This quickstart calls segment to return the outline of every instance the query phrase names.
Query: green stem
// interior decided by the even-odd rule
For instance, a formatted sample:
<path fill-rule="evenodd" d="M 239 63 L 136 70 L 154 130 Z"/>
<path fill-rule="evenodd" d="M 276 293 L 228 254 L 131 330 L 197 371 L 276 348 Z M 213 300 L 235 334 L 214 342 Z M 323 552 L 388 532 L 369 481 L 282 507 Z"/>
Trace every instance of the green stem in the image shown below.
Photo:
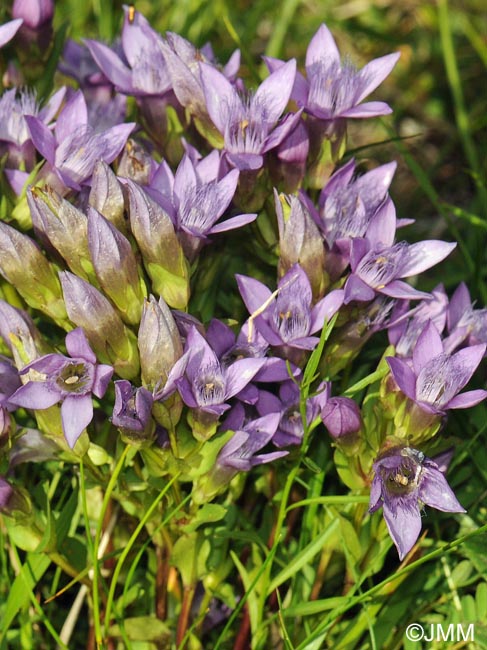
<path fill-rule="evenodd" d="M 127 456 L 131 447 L 127 445 L 124 449 L 117 463 L 108 483 L 102 504 L 93 544 L 93 612 L 95 631 L 95 637 L 98 648 L 103 648 L 103 643 L 100 616 L 99 583 L 99 574 L 98 559 L 100 543 L 102 534 L 103 524 L 110 500 L 118 479 L 118 477 L 123 468 Z"/>

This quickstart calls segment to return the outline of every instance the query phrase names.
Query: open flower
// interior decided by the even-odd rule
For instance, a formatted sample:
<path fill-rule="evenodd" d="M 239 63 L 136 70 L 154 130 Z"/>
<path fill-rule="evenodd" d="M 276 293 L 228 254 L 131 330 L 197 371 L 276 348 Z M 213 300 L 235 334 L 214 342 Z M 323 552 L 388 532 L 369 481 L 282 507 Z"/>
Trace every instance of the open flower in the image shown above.
<path fill-rule="evenodd" d="M 55 353 L 46 355 L 30 363 L 22 369 L 21 375 L 27 375 L 29 380 L 12 395 L 9 402 L 30 409 L 46 409 L 61 401 L 61 413 L 63 430 L 69 446 L 73 448 L 78 438 L 93 418 L 92 392 L 98 399 L 104 396 L 114 369 L 108 365 L 97 364 L 96 357 L 89 345 L 82 328 L 77 328 L 66 335 L 66 347 L 69 357 Z"/>
<path fill-rule="evenodd" d="M 387 361 L 397 384 L 404 393 L 424 410 L 432 413 L 441 414 L 450 409 L 468 408 L 475 405 L 487 397 L 487 391 L 480 389 L 457 394 L 469 381 L 481 361 L 486 349 L 486 343 L 465 348 L 453 354 L 446 353 L 440 335 L 433 322 L 429 321 L 419 336 L 413 352 L 412 367 L 406 360 L 388 356 Z"/>
<path fill-rule="evenodd" d="M 282 141 L 295 127 L 299 119 L 300 113 L 290 114 L 277 126 L 276 125 L 288 102 L 296 73 L 296 60 L 291 60 L 266 79 L 253 94 L 240 94 L 224 75 L 208 64 L 201 63 L 201 78 L 206 100 L 208 113 L 214 124 L 224 139 L 224 147 L 229 163 L 241 170 L 259 170 L 263 164 L 263 154 L 279 145 Z"/>
<path fill-rule="evenodd" d="M 373 513 L 382 506 L 385 520 L 392 539 L 397 548 L 400 560 L 411 550 L 419 535 L 421 528 L 421 509 L 424 504 L 445 512 L 463 513 L 465 511 L 454 495 L 437 463 L 425 457 L 423 453 L 415 449 L 406 447 L 391 449 L 379 458 L 373 465 L 375 473 L 371 488 L 369 512 Z"/>

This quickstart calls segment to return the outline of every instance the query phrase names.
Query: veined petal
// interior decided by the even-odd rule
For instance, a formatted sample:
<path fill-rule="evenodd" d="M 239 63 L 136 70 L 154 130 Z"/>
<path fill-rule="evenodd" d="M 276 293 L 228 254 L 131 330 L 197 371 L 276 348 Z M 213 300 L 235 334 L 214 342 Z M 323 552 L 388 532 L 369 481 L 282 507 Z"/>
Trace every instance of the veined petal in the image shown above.
<path fill-rule="evenodd" d="M 486 344 L 480 344 L 464 348 L 452 355 L 451 359 L 453 368 L 457 368 L 456 374 L 458 381 L 457 386 L 457 390 L 461 390 L 468 382 L 477 368 L 485 354 L 486 348 Z"/>
<path fill-rule="evenodd" d="M 94 40 L 85 39 L 83 41 L 88 48 L 92 56 L 105 75 L 121 92 L 133 92 L 132 77 L 131 70 L 123 64 L 118 55 L 107 46 Z"/>
<path fill-rule="evenodd" d="M 418 495 L 419 499 L 424 503 L 441 511 L 450 512 L 465 513 L 466 511 L 457 500 L 455 495 L 448 484 L 443 474 L 439 470 L 432 467 L 423 466 L 423 474 Z"/>
<path fill-rule="evenodd" d="M 277 70 L 269 75 L 259 86 L 252 100 L 251 106 L 257 105 L 263 108 L 263 115 L 266 119 L 267 126 L 270 126 L 276 122 L 284 110 L 289 100 L 294 83 L 296 74 L 296 60 L 292 59 Z"/>
<path fill-rule="evenodd" d="M 210 234 L 215 234 L 220 232 L 224 232 L 229 230 L 241 227 L 247 224 L 253 222 L 257 218 L 257 214 L 243 214 L 228 219 L 213 226 L 208 232 Z"/>
<path fill-rule="evenodd" d="M 413 371 L 404 360 L 393 357 L 387 357 L 386 360 L 390 367 L 394 378 L 397 384 L 403 393 L 412 400 L 416 400 L 416 377 Z"/>
<path fill-rule="evenodd" d="M 64 434 L 69 446 L 73 448 L 80 435 L 93 419 L 93 406 L 91 394 L 80 396 L 69 396 L 65 398 L 61 406 L 61 415 Z"/>
<path fill-rule="evenodd" d="M 398 280 L 394 280 L 386 285 L 385 287 L 381 287 L 378 291 L 383 294 L 395 298 L 413 300 L 423 300 L 421 299 L 430 300 L 432 295 L 414 288 L 405 282 Z"/>
<path fill-rule="evenodd" d="M 382 82 L 390 73 L 400 57 L 400 53 L 393 53 L 373 60 L 366 64 L 359 73 L 358 78 L 360 82 L 359 90 L 354 102 L 359 103 L 368 95 L 379 86 Z"/>
<path fill-rule="evenodd" d="M 61 397 L 60 393 L 54 391 L 44 382 L 29 382 L 22 386 L 9 398 L 9 402 L 18 406 L 35 410 L 38 409 L 40 410 L 48 408 L 60 401 Z"/>
<path fill-rule="evenodd" d="M 56 136 L 57 142 L 60 143 L 70 138 L 75 130 L 79 128 L 85 128 L 88 123 L 88 112 L 86 102 L 83 94 L 80 89 L 68 101 L 57 119 L 54 131 Z"/>
<path fill-rule="evenodd" d="M 207 104 L 208 113 L 211 119 L 220 133 L 224 134 L 229 121 L 232 110 L 240 106 L 243 112 L 242 103 L 236 90 L 226 78 L 217 70 L 213 66 L 200 62 L 201 78 Z"/>
<path fill-rule="evenodd" d="M 89 344 L 85 334 L 82 328 L 78 327 L 67 334 L 65 339 L 67 352 L 72 358 L 80 357 L 93 364 L 95 364 L 97 359 Z"/>
<path fill-rule="evenodd" d="M 298 123 L 303 109 L 299 109 L 296 113 L 288 113 L 281 122 L 271 132 L 264 141 L 264 145 L 261 151 L 264 153 L 269 151 L 277 146 L 291 133 Z"/>
<path fill-rule="evenodd" d="M 239 290 L 243 300 L 250 314 L 252 314 L 260 308 L 264 309 L 264 304 L 271 297 L 272 293 L 269 288 L 262 283 L 255 279 L 244 275 L 236 274 L 236 278 Z"/>
<path fill-rule="evenodd" d="M 346 282 L 344 289 L 344 304 L 349 304 L 352 300 L 363 301 L 370 301 L 374 299 L 375 295 L 375 291 L 364 282 L 356 274 L 350 274 Z"/>
<path fill-rule="evenodd" d="M 407 277 L 418 274 L 428 269 L 446 258 L 453 250 L 457 244 L 436 240 L 425 240 L 409 246 L 405 260 L 401 267 L 401 273 L 399 277 Z"/>
<path fill-rule="evenodd" d="M 225 400 L 235 395 L 251 381 L 255 375 L 262 367 L 265 363 L 265 359 L 242 359 L 236 361 L 228 367 L 226 374 L 226 379 Z"/>
<path fill-rule="evenodd" d="M 415 499 L 411 499 L 407 507 L 400 507 L 399 505 L 394 513 L 385 501 L 383 507 L 384 517 L 391 537 L 398 551 L 401 561 L 414 545 L 421 531 L 421 517 L 417 503 Z"/>
<path fill-rule="evenodd" d="M 381 101 L 373 101 L 371 102 L 363 103 L 358 106 L 353 107 L 340 112 L 340 117 L 349 118 L 367 118 L 391 114 L 393 109 L 386 103 Z"/>
<path fill-rule="evenodd" d="M 443 345 L 441 337 L 436 327 L 431 320 L 422 331 L 417 340 L 413 353 L 413 365 L 416 376 L 426 364 L 433 358 L 443 354 Z"/>
<path fill-rule="evenodd" d="M 99 140 L 102 145 L 103 143 L 103 149 L 101 152 L 101 157 L 105 162 L 110 163 L 119 155 L 125 145 L 128 138 L 136 126 L 136 123 L 131 123 L 119 124 L 110 128 L 99 135 Z"/>
<path fill-rule="evenodd" d="M 52 133 L 42 121 L 35 117 L 31 116 L 25 116 L 24 118 L 29 129 L 33 144 L 43 157 L 52 165 L 55 163 L 55 158 L 56 142 Z"/>
<path fill-rule="evenodd" d="M 457 395 L 451 400 L 446 404 L 444 408 L 449 409 L 461 409 L 470 408 L 474 406 L 487 398 L 487 391 L 480 389 L 476 390 L 468 391 L 461 393 Z"/>
<path fill-rule="evenodd" d="M 395 206 L 391 198 L 387 198 L 377 211 L 371 220 L 367 228 L 366 236 L 369 241 L 376 243 L 385 247 L 389 247 L 393 245 L 397 226 Z"/>
<path fill-rule="evenodd" d="M 342 290 L 333 290 L 316 304 L 311 311 L 310 333 L 314 333 L 323 327 L 325 320 L 327 323 L 340 308 L 344 302 L 345 292 Z"/>
<path fill-rule="evenodd" d="M 313 64 L 318 63 L 324 60 L 329 61 L 331 66 L 333 63 L 340 64 L 340 55 L 332 34 L 325 24 L 322 24 L 312 38 L 307 49 L 305 64 L 307 68 Z"/>

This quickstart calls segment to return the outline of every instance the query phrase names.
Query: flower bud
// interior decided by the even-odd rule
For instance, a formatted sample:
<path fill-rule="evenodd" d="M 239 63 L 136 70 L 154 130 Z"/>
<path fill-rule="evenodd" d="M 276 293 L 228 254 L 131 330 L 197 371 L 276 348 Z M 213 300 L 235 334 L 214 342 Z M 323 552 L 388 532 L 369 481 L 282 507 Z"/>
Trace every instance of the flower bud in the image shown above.
<path fill-rule="evenodd" d="M 169 215 L 156 203 L 136 184 L 128 180 L 130 221 L 132 231 L 142 253 L 145 267 L 152 281 L 153 291 L 164 298 L 165 302 L 173 308 L 184 309 L 187 305 L 189 298 L 189 268 Z"/>
<path fill-rule="evenodd" d="M 151 296 L 145 303 L 138 333 L 138 343 L 143 384 L 151 389 L 165 385 L 169 373 L 176 362 L 182 355 L 182 344 L 178 329 L 172 314 L 169 308 L 161 297 L 158 302 Z"/>
<path fill-rule="evenodd" d="M 29 314 L 22 310 L 16 308 L 4 301 L 0 299 L 0 335 L 12 353 L 16 366 L 19 370 L 31 361 L 44 354 L 51 351 L 41 336 Z"/>
<path fill-rule="evenodd" d="M 129 242 L 114 226 L 94 209 L 88 208 L 88 244 L 96 274 L 102 289 L 117 307 L 124 321 L 134 325 L 139 323 L 142 310 L 142 302 L 146 294 L 145 285 L 140 275 L 136 259 Z"/>
<path fill-rule="evenodd" d="M 124 200 L 123 191 L 120 183 L 116 176 L 108 164 L 100 159 L 95 166 L 91 182 L 91 189 L 89 197 L 89 205 L 94 208 L 99 212 L 119 230 L 122 234 L 127 235 L 129 231 L 124 216 Z"/>
<path fill-rule="evenodd" d="M 110 363 L 114 368 L 116 373 L 123 378 L 130 379 L 136 376 L 139 371 L 139 360 L 135 335 L 125 327 L 120 317 L 107 299 L 95 288 L 80 278 L 68 272 L 59 272 L 69 319 L 76 325 L 82 327 L 99 360 L 104 363 Z"/>
<path fill-rule="evenodd" d="M 134 388 L 127 380 L 114 381 L 115 389 L 115 403 L 112 418 L 112 422 L 119 430 L 124 441 L 130 444 L 151 444 L 155 428 L 155 423 L 151 416 L 151 410 L 153 402 L 153 397 L 151 392 L 143 387 Z"/>
<path fill-rule="evenodd" d="M 345 397 L 331 397 L 321 410 L 321 418 L 328 431 L 333 438 L 338 439 L 343 442 L 345 438 L 355 437 L 361 428 L 362 422 L 360 410 L 358 406 L 352 399 Z"/>
<path fill-rule="evenodd" d="M 61 293 L 61 288 L 55 271 L 32 239 L 8 225 L 0 222 L 0 274 L 19 292 L 29 305 L 42 311 L 53 319 L 56 323 L 65 329 L 67 317 Z"/>
<path fill-rule="evenodd" d="M 155 163 L 144 148 L 132 139 L 129 139 L 126 144 L 121 157 L 117 170 L 118 176 L 130 179 L 141 185 L 149 185 Z"/>

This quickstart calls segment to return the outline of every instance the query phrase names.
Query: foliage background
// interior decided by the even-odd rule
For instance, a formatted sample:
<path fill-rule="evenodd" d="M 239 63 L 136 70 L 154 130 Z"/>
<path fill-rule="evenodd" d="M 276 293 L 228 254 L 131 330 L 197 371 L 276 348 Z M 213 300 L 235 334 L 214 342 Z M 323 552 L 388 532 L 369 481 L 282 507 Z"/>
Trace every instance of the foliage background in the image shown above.
<path fill-rule="evenodd" d="M 460 245 L 448 261 L 428 273 L 422 287 L 429 289 L 443 281 L 449 294 L 460 281 L 465 281 L 479 306 L 487 304 L 487 189 L 486 185 L 487 119 L 487 10 L 483 0 L 425 2 L 413 0 L 351 0 L 344 2 L 302 1 L 296 0 L 247 2 L 240 0 L 157 2 L 141 0 L 135 6 L 159 31 L 174 30 L 198 45 L 210 41 L 222 61 L 238 46 L 243 52 L 243 74 L 258 79 L 265 74 L 260 57 L 264 54 L 303 61 L 306 46 L 322 21 L 333 31 L 341 51 L 358 64 L 399 49 L 401 58 L 393 73 L 381 86 L 380 97 L 394 108 L 393 117 L 351 125 L 349 140 L 366 167 L 368 159 L 381 162 L 397 159 L 399 166 L 391 191 L 399 216 L 417 219 L 408 232 L 409 242 L 426 236 L 459 241 Z M 360 588 L 365 597 L 353 600 L 337 616 L 335 623 L 340 629 L 337 649 L 365 649 L 418 650 L 421 644 L 408 642 L 403 633 L 409 622 L 475 622 L 476 640 L 468 649 L 487 648 L 487 538 L 485 533 L 459 543 L 448 554 L 436 553 L 417 563 L 383 587 L 375 586 L 397 571 L 397 559 L 393 551 L 380 574 L 366 580 Z M 449 475 L 453 489 L 469 514 L 461 531 L 454 519 L 430 510 L 424 527 L 453 539 L 485 524 L 487 511 L 487 408 L 482 404 L 474 410 L 452 414 L 447 429 L 456 444 L 456 455 Z M 102 37 L 109 42 L 119 32 L 122 14 L 120 2 L 63 0 L 56 2 L 56 27 L 69 20 L 71 38 Z M 71 599 L 68 594 L 45 606 L 43 614 L 31 603 L 18 615 L 14 648 L 55 648 L 53 639 L 42 642 L 35 637 L 36 625 L 47 620 L 58 628 Z M 318 513 L 315 522 L 307 510 L 289 531 L 293 541 L 281 552 L 280 567 L 286 566 L 307 542 L 326 529 L 328 514 Z M 326 453 L 316 449 L 317 458 L 324 460 L 323 475 L 309 475 L 322 483 L 322 496 L 345 493 Z M 293 648 L 286 640 L 286 626 L 308 626 L 306 602 L 280 620 L 282 638 L 274 647 Z M 12 559 L 0 544 L 0 603 L 10 591 Z M 324 557 L 317 554 L 292 577 L 298 592 L 301 576 L 314 569 Z M 368 362 L 375 362 L 385 345 L 380 337 L 364 355 L 365 374 Z M 269 532 L 271 510 L 279 507 L 278 499 L 262 512 L 260 537 Z M 346 590 L 330 573 L 327 598 L 346 595 Z M 61 576 L 55 572 L 42 598 L 55 591 Z M 82 625 L 72 648 L 85 646 L 86 628 Z M 298 648 L 310 650 L 328 646 L 320 639 Z M 319 614 L 324 620 L 333 606 L 331 599 Z M 452 648 L 451 644 L 433 643 L 429 648 Z M 424 542 L 425 548 L 434 544 L 430 535 Z M 222 636 L 220 648 L 231 647 Z M 150 600 L 152 594 L 139 594 L 140 599 Z"/>

